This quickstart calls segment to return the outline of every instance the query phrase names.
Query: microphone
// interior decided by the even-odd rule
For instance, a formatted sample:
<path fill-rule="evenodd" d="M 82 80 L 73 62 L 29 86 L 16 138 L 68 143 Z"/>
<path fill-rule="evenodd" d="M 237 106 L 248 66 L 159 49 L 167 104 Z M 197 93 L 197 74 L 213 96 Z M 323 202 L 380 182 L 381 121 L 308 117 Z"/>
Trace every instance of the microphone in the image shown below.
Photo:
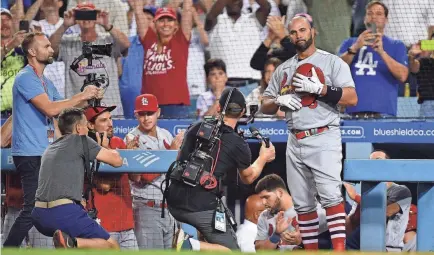
<path fill-rule="evenodd" d="M 266 146 L 266 148 L 269 148 L 270 144 L 269 142 L 269 138 L 268 137 L 264 137 L 260 134 L 259 130 L 252 126 L 250 126 L 249 129 L 253 137 L 254 137 L 264 142 Z"/>

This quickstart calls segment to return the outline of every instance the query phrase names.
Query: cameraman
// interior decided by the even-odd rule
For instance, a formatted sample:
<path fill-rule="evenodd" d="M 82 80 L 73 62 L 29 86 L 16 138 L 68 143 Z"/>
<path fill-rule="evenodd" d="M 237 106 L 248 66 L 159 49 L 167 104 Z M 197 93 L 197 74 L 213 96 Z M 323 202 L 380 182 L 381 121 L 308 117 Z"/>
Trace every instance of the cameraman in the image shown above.
<path fill-rule="evenodd" d="M 220 139 L 221 143 L 215 147 L 210 155 L 217 160 L 214 175 L 218 183 L 214 189 L 208 190 L 203 187 L 199 184 L 193 187 L 173 178 L 166 194 L 170 213 L 174 216 L 176 220 L 192 225 L 204 236 L 208 243 L 186 240 L 194 250 L 218 250 L 239 249 L 235 233 L 228 221 L 226 219 L 226 232 L 215 229 L 215 212 L 222 209 L 220 187 L 230 171 L 238 171 L 242 181 L 247 184 L 251 184 L 258 178 L 267 162 L 271 162 L 275 157 L 275 149 L 271 143 L 269 149 L 263 145 L 260 150 L 259 156 L 253 164 L 250 164 L 251 160 L 251 153 L 248 144 L 236 133 L 235 128 L 239 119 L 244 115 L 246 108 L 246 103 L 243 94 L 237 89 L 230 88 L 223 91 L 219 101 L 219 112 L 221 112 L 232 89 L 232 93 L 228 102 L 228 106 L 223 117 L 223 123 L 221 127 L 222 133 Z M 179 162 L 188 160 L 191 153 L 195 150 L 197 143 L 197 134 L 202 122 L 200 122 L 191 126 L 186 133 L 178 158 Z M 205 169 L 209 171 L 212 169 Z"/>
<path fill-rule="evenodd" d="M 58 125 L 62 136 L 50 145 L 42 155 L 40 173 L 35 205 L 32 215 L 34 225 L 42 234 L 53 237 L 53 243 L 56 248 L 110 248 L 119 249 L 117 242 L 110 237 L 109 233 L 94 220 L 89 217 L 81 204 L 85 173 L 84 160 L 85 151 L 82 136 L 88 135 L 88 122 L 82 109 L 76 108 L 69 108 L 62 111 L 59 116 Z M 121 167 L 122 159 L 117 151 L 104 148 L 97 144 L 101 142 L 97 132 L 98 143 L 90 138 L 86 137 L 90 162 L 96 159 L 115 167 Z"/>

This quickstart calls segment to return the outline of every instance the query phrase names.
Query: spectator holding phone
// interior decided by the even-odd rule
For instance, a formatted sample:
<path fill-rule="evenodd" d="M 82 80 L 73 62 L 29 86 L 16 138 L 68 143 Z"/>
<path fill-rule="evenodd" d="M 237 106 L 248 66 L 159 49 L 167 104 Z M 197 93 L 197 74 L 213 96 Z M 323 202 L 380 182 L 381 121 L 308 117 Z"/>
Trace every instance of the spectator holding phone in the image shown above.
<path fill-rule="evenodd" d="M 358 104 L 353 107 L 347 107 L 346 112 L 356 117 L 379 117 L 383 115 L 389 115 L 396 116 L 397 112 L 397 108 L 398 86 L 402 85 L 407 79 L 409 71 L 407 67 L 408 63 L 407 52 L 405 45 L 401 41 L 393 39 L 384 35 L 384 29 L 387 23 L 388 9 L 386 5 L 378 1 L 371 1 L 366 8 L 365 24 L 368 29 L 361 33 L 358 38 L 353 37 L 345 40 L 341 46 L 338 54 L 346 63 L 350 65 L 352 75 L 356 85 L 356 91 L 359 98 Z"/>
<path fill-rule="evenodd" d="M 79 92 L 83 85 L 84 79 L 83 75 L 90 73 L 104 74 L 109 77 L 110 84 L 105 91 L 103 102 L 107 105 L 117 105 L 118 107 L 114 110 L 113 115 L 122 116 L 123 114 L 118 83 L 118 69 L 116 61 L 121 55 L 126 55 L 130 44 L 128 37 L 117 28 L 110 21 L 108 12 L 101 10 L 97 10 L 92 3 L 84 2 L 77 5 L 75 9 L 68 10 L 64 15 L 64 22 L 50 37 L 51 46 L 53 47 L 57 59 L 64 62 L 66 75 L 65 80 L 66 87 L 65 96 L 68 98 Z M 92 61 L 92 66 L 88 66 L 87 59 L 83 59 L 79 64 L 77 71 L 79 75 L 69 68 L 73 61 L 82 54 L 82 42 L 90 42 L 95 45 L 101 45 L 109 43 L 113 43 L 111 56 L 99 55 L 100 59 Z M 76 24 L 80 26 L 81 33 L 66 34 L 67 29 Z M 103 26 L 107 33 L 103 34 L 96 32 L 96 24 Z"/>

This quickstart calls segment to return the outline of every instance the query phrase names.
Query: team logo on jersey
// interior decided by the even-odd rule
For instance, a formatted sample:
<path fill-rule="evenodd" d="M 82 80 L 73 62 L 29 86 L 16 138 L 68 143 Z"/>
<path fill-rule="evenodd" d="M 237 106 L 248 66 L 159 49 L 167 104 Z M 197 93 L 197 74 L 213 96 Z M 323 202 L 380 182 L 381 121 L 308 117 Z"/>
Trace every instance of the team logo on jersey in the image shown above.
<path fill-rule="evenodd" d="M 271 223 L 267 224 L 269 225 L 268 231 L 268 235 L 271 236 L 272 236 L 274 232 L 274 228 L 272 224 Z"/>
<path fill-rule="evenodd" d="M 170 144 L 167 144 L 169 143 L 165 140 L 163 140 L 163 144 L 166 149 L 169 150 L 170 148 Z"/>
<path fill-rule="evenodd" d="M 142 105 L 148 105 L 148 99 L 143 97 L 142 97 L 141 101 Z"/>
<path fill-rule="evenodd" d="M 282 80 L 280 84 L 280 95 L 284 95 L 294 93 L 293 89 L 292 88 L 289 84 L 287 84 L 288 79 L 288 75 L 285 71 L 284 74 L 284 75 Z"/>
<path fill-rule="evenodd" d="M 146 151 L 147 152 L 143 152 L 134 156 L 133 159 L 134 159 L 139 163 L 143 165 L 145 167 L 147 167 L 153 163 L 161 159 L 161 158 L 150 152 Z"/>

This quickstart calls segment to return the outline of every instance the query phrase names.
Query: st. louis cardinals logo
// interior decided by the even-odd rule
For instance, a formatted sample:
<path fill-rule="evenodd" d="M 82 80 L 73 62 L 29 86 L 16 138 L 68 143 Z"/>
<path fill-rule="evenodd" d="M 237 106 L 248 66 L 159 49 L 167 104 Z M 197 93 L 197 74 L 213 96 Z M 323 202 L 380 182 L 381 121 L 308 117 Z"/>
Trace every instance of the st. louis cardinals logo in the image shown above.
<path fill-rule="evenodd" d="M 148 99 L 144 97 L 142 97 L 141 101 L 142 105 L 148 105 Z"/>
<path fill-rule="evenodd" d="M 290 84 L 287 84 L 288 79 L 288 75 L 285 71 L 284 74 L 284 75 L 282 80 L 280 84 L 280 95 L 292 94 L 295 92 Z"/>
<path fill-rule="evenodd" d="M 272 224 L 269 223 L 268 234 L 268 236 L 272 236 L 274 232 L 274 228 Z"/>

